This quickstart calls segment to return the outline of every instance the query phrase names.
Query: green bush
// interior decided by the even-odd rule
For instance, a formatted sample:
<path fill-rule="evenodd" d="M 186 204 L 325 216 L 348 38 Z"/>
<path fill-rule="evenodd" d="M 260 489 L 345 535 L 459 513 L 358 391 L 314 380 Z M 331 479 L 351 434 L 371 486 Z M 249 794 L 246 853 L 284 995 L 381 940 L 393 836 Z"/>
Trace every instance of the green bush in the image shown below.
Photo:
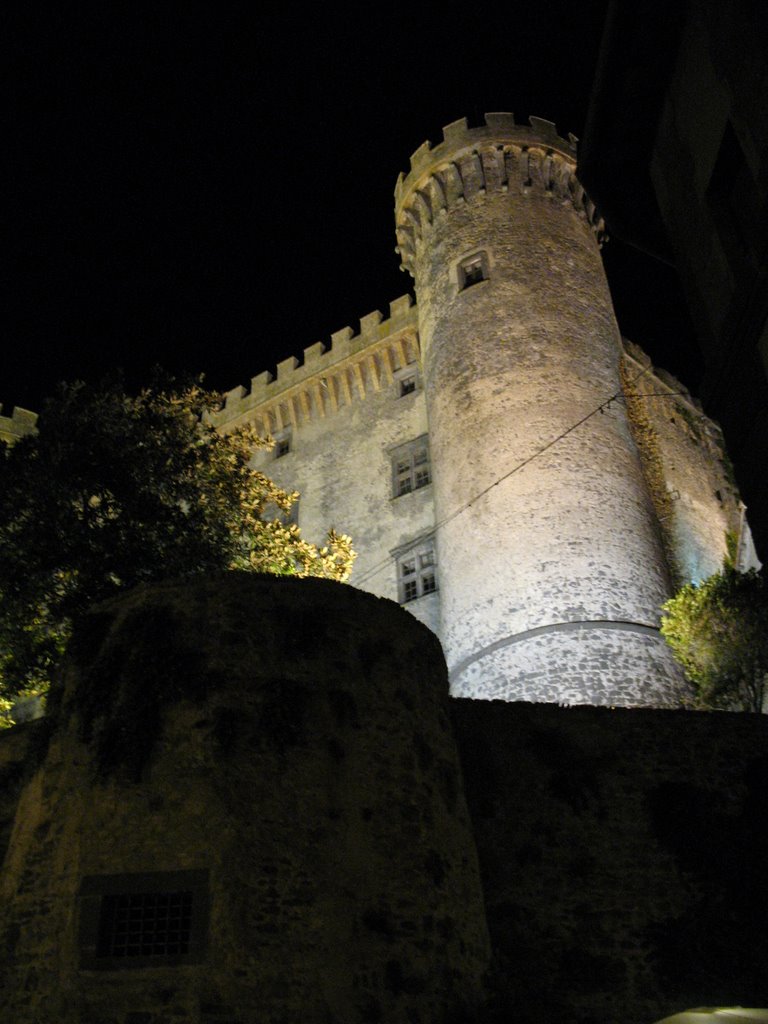
<path fill-rule="evenodd" d="M 768 695 L 768 595 L 762 579 L 754 569 L 742 574 L 728 565 L 699 585 L 688 584 L 663 606 L 661 632 L 696 690 L 695 706 L 705 709 L 763 711 Z"/>
<path fill-rule="evenodd" d="M 255 449 L 272 445 L 247 427 L 220 434 L 210 425 L 208 414 L 219 406 L 219 397 L 197 385 L 159 385 L 129 396 L 117 378 L 95 387 L 80 383 L 61 386 L 57 395 L 44 406 L 36 434 L 26 436 L 10 447 L 0 444 L 0 699 L 28 689 L 43 690 L 68 643 L 73 624 L 91 604 L 144 581 L 199 576 L 225 568 L 346 580 L 354 557 L 349 538 L 331 531 L 322 549 L 303 540 L 298 527 L 283 520 L 298 495 L 284 491 L 251 465 Z"/>

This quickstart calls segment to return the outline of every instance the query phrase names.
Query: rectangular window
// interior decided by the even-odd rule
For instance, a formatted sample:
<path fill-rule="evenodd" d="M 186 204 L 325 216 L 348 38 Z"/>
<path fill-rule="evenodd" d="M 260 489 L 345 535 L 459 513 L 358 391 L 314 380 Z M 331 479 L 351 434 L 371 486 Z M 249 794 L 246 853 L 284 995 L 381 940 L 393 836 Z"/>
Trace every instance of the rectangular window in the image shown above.
<path fill-rule="evenodd" d="M 458 283 L 459 291 L 462 291 L 476 284 L 488 279 L 488 261 L 486 252 L 479 252 L 467 257 L 460 262 L 457 269 L 458 275 Z"/>
<path fill-rule="evenodd" d="M 415 363 L 410 363 L 395 371 L 394 375 L 396 394 L 399 398 L 414 393 L 420 389 L 421 385 L 418 365 Z"/>
<path fill-rule="evenodd" d="M 284 432 L 275 437 L 275 443 L 273 451 L 275 459 L 278 459 L 288 454 L 291 450 L 291 437 L 289 432 Z"/>
<path fill-rule="evenodd" d="M 285 526 L 295 525 L 299 526 L 299 507 L 300 499 L 296 498 L 288 511 L 284 511 L 272 502 L 266 504 L 261 517 L 266 521 L 271 521 L 275 520 Z"/>
<path fill-rule="evenodd" d="M 167 892 L 151 892 L 124 894 L 105 894 L 102 899 L 96 957 L 175 956 L 188 954 L 191 940 L 191 922 L 193 895 L 191 889 Z"/>
<path fill-rule="evenodd" d="M 398 601 L 404 604 L 437 590 L 436 565 L 434 550 L 434 542 L 430 539 L 408 551 L 398 558 Z"/>
<path fill-rule="evenodd" d="M 82 968 L 108 970 L 201 962 L 204 957 L 207 935 L 208 909 L 208 871 L 183 871 L 166 873 L 94 876 L 83 879 L 80 894 L 80 943 Z"/>
<path fill-rule="evenodd" d="M 417 384 L 416 381 L 416 373 L 401 378 L 399 382 L 399 391 L 400 397 L 410 394 L 416 391 Z"/>
<path fill-rule="evenodd" d="M 420 438 L 399 447 L 392 454 L 393 480 L 393 496 L 398 497 L 428 485 L 431 481 L 429 448 L 426 434 Z"/>

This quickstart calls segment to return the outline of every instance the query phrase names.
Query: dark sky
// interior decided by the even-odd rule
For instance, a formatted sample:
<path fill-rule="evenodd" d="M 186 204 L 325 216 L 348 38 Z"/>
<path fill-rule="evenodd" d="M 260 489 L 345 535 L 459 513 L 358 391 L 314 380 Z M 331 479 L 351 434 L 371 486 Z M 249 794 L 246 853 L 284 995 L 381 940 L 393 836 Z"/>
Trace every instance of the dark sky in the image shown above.
<path fill-rule="evenodd" d="M 205 372 L 209 385 L 226 390 L 347 325 L 410 289 L 411 279 L 398 270 L 393 227 L 393 187 L 411 152 L 427 137 L 438 142 L 443 125 L 464 115 L 477 122 L 485 110 L 513 110 L 520 120 L 532 114 L 554 120 L 562 132 L 583 130 L 606 4 L 597 0 L 578 4 L 447 5 L 437 12 L 420 5 L 315 5 L 313 18 L 295 8 L 223 5 L 202 15 L 191 5 L 158 4 L 120 15 L 107 3 L 84 15 L 78 5 L 60 5 L 43 16 L 28 8 L 12 17 L 5 43 L 11 108 L 3 130 L 10 271 L 3 309 L 4 353 L 0 371 L 0 403 L 36 408 L 58 379 L 96 378 L 115 366 L 123 367 L 132 386 L 145 382 L 156 363 L 173 372 Z M 622 329 L 671 369 L 682 372 L 687 324 L 671 273 L 618 243 L 609 244 L 606 260 Z"/>

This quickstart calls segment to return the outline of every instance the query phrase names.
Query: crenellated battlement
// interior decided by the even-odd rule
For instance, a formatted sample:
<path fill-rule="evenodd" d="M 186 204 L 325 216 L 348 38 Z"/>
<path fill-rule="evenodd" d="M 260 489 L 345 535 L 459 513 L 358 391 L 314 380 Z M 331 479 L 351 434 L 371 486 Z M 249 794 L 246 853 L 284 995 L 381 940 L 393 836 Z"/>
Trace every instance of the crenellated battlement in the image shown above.
<path fill-rule="evenodd" d="M 405 175 L 401 173 L 396 184 L 395 195 L 397 206 L 410 188 L 417 187 L 421 178 L 431 173 L 435 166 L 453 157 L 463 149 L 475 147 L 479 144 L 504 142 L 517 143 L 520 147 L 542 145 L 576 161 L 577 138 L 570 134 L 567 140 L 559 136 L 553 122 L 531 116 L 527 125 L 517 124 L 511 112 L 485 113 L 485 125 L 470 128 L 466 118 L 458 119 L 443 128 L 443 141 L 434 146 L 427 140 L 413 152 L 410 158 L 410 171 Z"/>
<path fill-rule="evenodd" d="M 409 172 L 398 177 L 395 192 L 397 238 L 403 268 L 410 271 L 417 244 L 437 217 L 459 204 L 482 199 L 490 192 L 513 192 L 524 195 L 534 191 L 570 205 L 591 224 L 600 238 L 604 229 L 603 223 L 576 177 L 576 137 L 561 138 L 552 122 L 532 116 L 528 125 L 518 125 L 512 113 L 486 113 L 484 125 L 470 129 L 465 117 L 443 128 L 443 141 L 433 147 L 428 140 L 411 155 Z"/>
<path fill-rule="evenodd" d="M 393 379 L 393 374 L 418 358 L 417 312 L 411 296 L 404 295 L 390 303 L 388 320 L 377 310 L 361 317 L 359 332 L 355 334 L 351 327 L 344 327 L 331 335 L 329 348 L 319 341 L 303 350 L 303 362 L 292 356 L 276 364 L 276 376 L 267 370 L 253 377 L 249 389 L 239 386 L 225 393 L 223 408 L 211 418 L 216 427 L 233 428 L 248 420 L 254 422 L 260 433 L 268 434 L 316 417 L 322 417 L 353 401 L 355 397 L 364 398 L 371 390 L 376 391 Z"/>
<path fill-rule="evenodd" d="M 0 406 L 0 440 L 12 442 L 35 431 L 38 414 L 22 408 L 14 407 L 10 416 L 1 415 L 3 406 Z"/>

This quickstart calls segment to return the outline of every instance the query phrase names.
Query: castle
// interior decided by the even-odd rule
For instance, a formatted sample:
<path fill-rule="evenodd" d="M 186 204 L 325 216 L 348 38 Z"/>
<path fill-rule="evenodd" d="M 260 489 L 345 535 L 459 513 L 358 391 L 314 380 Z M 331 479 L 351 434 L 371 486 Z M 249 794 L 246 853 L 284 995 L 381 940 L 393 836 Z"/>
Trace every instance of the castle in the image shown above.
<path fill-rule="evenodd" d="M 704 577 L 721 565 L 728 531 L 743 565 L 753 557 L 719 432 L 680 385 L 619 338 L 598 251 L 601 222 L 574 177 L 575 149 L 545 121 L 522 126 L 497 113 L 481 128 L 452 124 L 438 147 L 421 146 L 397 188 L 398 243 L 403 265 L 415 275 L 418 307 L 405 298 L 334 337 L 328 352 L 320 344 L 228 395 L 216 422 L 222 431 L 250 421 L 277 441 L 261 462 L 280 484 L 301 490 L 299 524 L 312 540 L 332 524 L 353 534 L 361 554 L 350 586 L 243 574 L 139 588 L 91 611 L 71 647 L 55 715 L 8 730 L 0 742 L 0 1010 L 19 1024 L 284 1024 L 540 1022 L 645 1024 L 689 1005 L 767 1004 L 766 716 L 687 713 L 677 709 L 684 687 L 657 633 L 658 608 L 675 580 Z M 17 410 L 0 428 L 11 439 L 34 427 L 33 416 Z M 452 701 L 436 633 L 444 644 L 454 697 Z M 729 1012 L 694 1019 L 765 1019 Z"/>
<path fill-rule="evenodd" d="M 678 707 L 687 688 L 659 633 L 659 608 L 678 584 L 702 579 L 721 568 L 729 536 L 740 568 L 758 564 L 719 429 L 678 381 L 654 367 L 639 348 L 619 335 L 599 251 L 604 224 L 576 178 L 576 144 L 541 118 L 519 126 L 511 114 L 494 113 L 473 129 L 462 119 L 446 127 L 440 145 L 422 144 L 395 188 L 397 253 L 415 282 L 416 305 L 407 295 L 391 303 L 388 320 L 377 311 L 361 318 L 359 334 L 348 328 L 333 333 L 328 350 L 319 342 L 278 364 L 276 379 L 267 371 L 229 392 L 214 422 L 223 431 L 248 423 L 276 440 L 271 454 L 254 456 L 259 466 L 281 485 L 302 495 L 292 514 L 309 540 L 320 540 L 330 525 L 352 536 L 359 556 L 350 581 L 356 587 L 398 601 L 438 635 L 446 652 L 453 696 L 617 706 Z M 10 439 L 34 428 L 34 415 L 16 410 L 0 420 L 0 436 Z"/>
<path fill-rule="evenodd" d="M 334 333 L 329 350 L 319 343 L 278 364 L 276 380 L 268 372 L 229 392 L 216 422 L 223 431 L 248 422 L 277 439 L 272 455 L 262 456 L 259 466 L 284 487 L 301 492 L 298 520 L 305 536 L 318 540 L 330 524 L 352 536 L 359 554 L 351 584 L 402 603 L 439 636 L 445 649 L 454 696 L 634 706 L 677 706 L 686 688 L 658 631 L 659 609 L 677 583 L 704 578 L 722 566 L 728 532 L 738 540 L 740 565 L 751 564 L 754 555 L 719 430 L 678 382 L 654 367 L 637 347 L 620 339 L 599 251 L 603 223 L 575 176 L 577 148 L 544 119 L 518 126 L 511 114 L 496 113 L 475 129 L 462 120 L 449 125 L 439 146 L 421 145 L 396 187 L 397 252 L 415 282 L 417 306 L 407 296 L 392 302 L 386 321 L 377 311 L 362 318 L 358 335 L 348 328 Z"/>

